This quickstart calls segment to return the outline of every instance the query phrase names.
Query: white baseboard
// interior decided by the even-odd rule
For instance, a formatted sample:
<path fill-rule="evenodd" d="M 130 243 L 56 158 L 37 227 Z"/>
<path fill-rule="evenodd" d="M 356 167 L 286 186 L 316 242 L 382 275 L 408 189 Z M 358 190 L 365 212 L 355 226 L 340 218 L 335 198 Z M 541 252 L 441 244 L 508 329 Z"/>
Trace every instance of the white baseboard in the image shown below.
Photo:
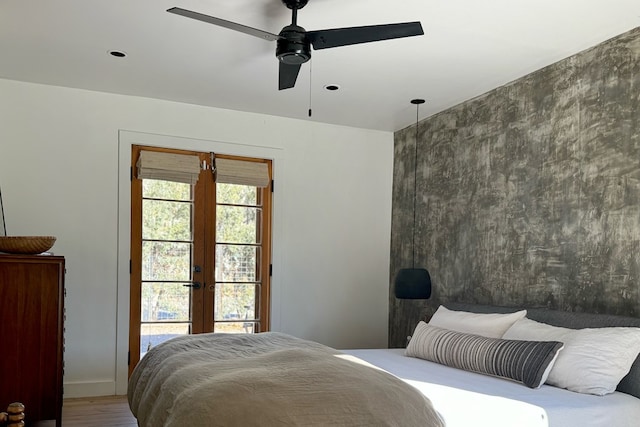
<path fill-rule="evenodd" d="M 109 396 L 116 395 L 116 385 L 115 381 L 95 381 L 93 382 L 72 382 L 64 383 L 64 391 L 63 398 L 78 398 L 86 397 Z"/>

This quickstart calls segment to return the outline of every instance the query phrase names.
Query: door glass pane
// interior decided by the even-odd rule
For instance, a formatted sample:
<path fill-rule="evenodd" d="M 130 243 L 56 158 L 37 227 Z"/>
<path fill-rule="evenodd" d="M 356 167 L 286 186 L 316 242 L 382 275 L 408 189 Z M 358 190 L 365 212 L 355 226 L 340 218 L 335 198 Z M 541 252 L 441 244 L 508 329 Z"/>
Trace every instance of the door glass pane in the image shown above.
<path fill-rule="evenodd" d="M 253 333 L 259 331 L 256 326 L 256 322 L 216 322 L 214 325 L 214 333 Z"/>
<path fill-rule="evenodd" d="M 259 305 L 260 285 L 256 284 L 239 284 L 217 283 L 215 294 L 215 315 L 214 332 L 223 333 L 253 333 L 259 331 L 257 326 L 259 317 L 259 313 L 255 310 Z"/>
<path fill-rule="evenodd" d="M 216 232 L 216 238 L 217 242 L 234 243 L 260 243 L 259 225 L 261 222 L 261 209 L 259 208 L 217 205 Z"/>
<path fill-rule="evenodd" d="M 239 284 L 217 283 L 215 289 L 215 305 L 214 316 L 216 321 L 226 321 L 231 322 L 241 320 L 255 320 L 258 316 L 256 309 L 259 305 L 257 300 L 260 293 L 260 285 L 254 284 Z"/>
<path fill-rule="evenodd" d="M 182 183 L 158 180 L 154 180 L 144 179 L 142 184 L 143 198 L 152 198 L 187 201 L 192 201 L 192 188 L 191 184 Z"/>
<path fill-rule="evenodd" d="M 142 280 L 149 280 L 189 281 L 191 276 L 191 257 L 192 243 L 187 243 L 152 241 L 143 241 L 142 246 Z"/>
<path fill-rule="evenodd" d="M 141 326 L 141 341 L 140 356 L 142 357 L 153 347 L 160 343 L 177 336 L 191 333 L 189 323 L 143 323 Z"/>
<path fill-rule="evenodd" d="M 259 258 L 261 254 L 261 248 L 257 246 L 249 246 L 222 244 L 216 245 L 216 271 L 215 269 L 216 282 L 255 282 L 260 281 L 259 272 Z"/>
<path fill-rule="evenodd" d="M 171 321 L 173 322 L 190 320 L 190 288 L 183 286 L 183 283 L 147 282 L 142 284 L 141 307 L 141 321 L 146 322 Z"/>
<path fill-rule="evenodd" d="M 247 205 L 258 206 L 258 187 L 241 185 L 232 184 L 216 183 L 216 193 L 217 203 L 226 204 L 243 205 Z"/>
<path fill-rule="evenodd" d="M 158 200 L 151 200 L 145 199 L 143 203 L 143 239 L 188 241 L 191 237 L 192 211 L 191 212 L 192 203 L 188 202 L 182 202 Z"/>

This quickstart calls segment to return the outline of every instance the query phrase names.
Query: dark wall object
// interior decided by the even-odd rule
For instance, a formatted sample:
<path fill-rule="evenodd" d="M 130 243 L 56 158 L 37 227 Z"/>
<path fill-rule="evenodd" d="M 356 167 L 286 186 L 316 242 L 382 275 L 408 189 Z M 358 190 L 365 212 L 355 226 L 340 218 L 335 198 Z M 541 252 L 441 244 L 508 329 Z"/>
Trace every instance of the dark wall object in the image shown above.
<path fill-rule="evenodd" d="M 390 286 L 390 347 L 401 347 L 421 317 L 434 311 L 440 303 L 457 302 L 510 306 L 544 307 L 573 312 L 601 313 L 640 317 L 640 27 L 629 32 L 420 122 L 417 152 L 417 197 L 415 237 L 415 264 L 427 266 L 436 286 L 430 301 L 397 301 Z M 395 133 L 390 278 L 411 261 L 411 248 L 406 245 L 413 233 L 415 127 L 411 126 Z"/>
<path fill-rule="evenodd" d="M 431 295 L 431 281 L 430 276 L 427 270 L 422 268 L 404 268 L 399 270 L 395 278 L 394 289 L 395 297 L 399 299 L 429 299 Z"/>

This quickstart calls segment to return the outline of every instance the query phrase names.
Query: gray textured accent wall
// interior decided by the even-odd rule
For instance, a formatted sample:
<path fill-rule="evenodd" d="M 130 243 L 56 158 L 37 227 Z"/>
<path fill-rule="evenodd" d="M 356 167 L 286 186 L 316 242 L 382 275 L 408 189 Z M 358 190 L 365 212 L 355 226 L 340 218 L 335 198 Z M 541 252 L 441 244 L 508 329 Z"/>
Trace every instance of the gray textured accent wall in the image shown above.
<path fill-rule="evenodd" d="M 391 282 L 398 269 L 412 266 L 412 234 L 415 230 L 415 265 L 430 270 L 434 294 L 429 301 L 396 301 L 390 288 L 389 345 L 401 347 L 419 319 L 447 301 L 510 306 L 546 307 L 569 311 L 616 314 L 640 317 L 640 27 L 632 31 L 425 120 L 419 123 L 417 170 L 416 227 L 413 226 L 415 125 L 395 133 L 395 146 L 391 256 Z"/>

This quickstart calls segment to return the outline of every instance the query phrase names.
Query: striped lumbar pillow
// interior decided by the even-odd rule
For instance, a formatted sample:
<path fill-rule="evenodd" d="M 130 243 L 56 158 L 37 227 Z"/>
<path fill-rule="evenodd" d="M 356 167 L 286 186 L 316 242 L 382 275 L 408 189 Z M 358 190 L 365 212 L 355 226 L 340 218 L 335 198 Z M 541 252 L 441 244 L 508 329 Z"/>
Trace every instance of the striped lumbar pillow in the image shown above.
<path fill-rule="evenodd" d="M 429 325 L 421 321 L 417 326 L 405 352 L 407 356 L 420 358 L 448 366 L 484 374 L 511 379 L 522 383 L 531 388 L 538 388 L 544 383 L 559 352 L 563 347 L 563 343 L 555 341 L 532 341 L 506 340 L 486 337 L 453 331 Z"/>

